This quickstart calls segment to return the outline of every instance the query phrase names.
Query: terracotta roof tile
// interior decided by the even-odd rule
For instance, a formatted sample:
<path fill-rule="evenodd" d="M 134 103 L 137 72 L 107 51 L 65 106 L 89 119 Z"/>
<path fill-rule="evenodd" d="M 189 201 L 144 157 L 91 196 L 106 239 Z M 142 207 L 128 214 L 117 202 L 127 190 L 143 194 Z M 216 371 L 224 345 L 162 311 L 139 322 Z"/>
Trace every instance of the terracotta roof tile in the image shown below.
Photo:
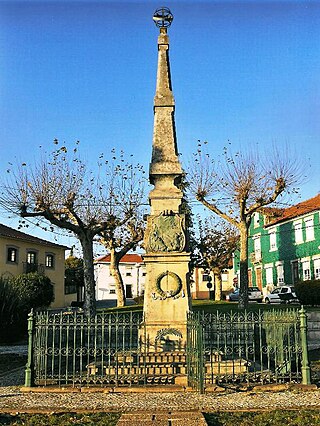
<path fill-rule="evenodd" d="M 320 193 L 317 196 L 301 202 L 293 206 L 283 209 L 270 209 L 269 214 L 272 213 L 272 216 L 276 211 L 276 217 L 271 217 L 267 225 L 265 226 L 270 226 L 291 219 L 305 215 L 314 211 L 320 210 Z M 268 216 L 268 209 L 265 209 L 265 212 Z"/>
<path fill-rule="evenodd" d="M 121 262 L 122 263 L 142 263 L 143 261 L 142 256 L 138 254 L 134 253 L 128 253 L 122 257 Z M 101 256 L 95 260 L 95 263 L 104 262 L 110 262 L 110 258 L 111 258 L 110 254 L 105 255 Z"/>
<path fill-rule="evenodd" d="M 45 245 L 53 247 L 68 249 L 68 247 L 45 240 L 25 233 L 9 227 L 2 224 L 0 224 L 0 237 L 4 237 L 16 240 L 27 241 L 31 243 Z"/>

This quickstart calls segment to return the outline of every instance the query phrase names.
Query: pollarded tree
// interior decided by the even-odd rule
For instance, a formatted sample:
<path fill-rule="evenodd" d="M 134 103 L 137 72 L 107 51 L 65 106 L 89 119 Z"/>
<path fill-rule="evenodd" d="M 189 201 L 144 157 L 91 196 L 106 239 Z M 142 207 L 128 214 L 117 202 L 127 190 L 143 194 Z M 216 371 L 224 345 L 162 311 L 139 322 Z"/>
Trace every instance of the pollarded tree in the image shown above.
<path fill-rule="evenodd" d="M 198 217 L 198 223 L 199 231 L 196 252 L 196 261 L 197 265 L 204 269 L 210 270 L 214 274 L 216 286 L 215 291 L 215 300 L 222 300 L 222 274 L 224 270 L 230 268 L 230 263 L 232 263 L 233 255 L 238 246 L 239 240 L 239 236 L 236 228 L 224 221 L 217 222 L 209 218 L 202 219 Z"/>
<path fill-rule="evenodd" d="M 143 171 L 140 165 L 134 166 L 125 159 L 122 151 L 118 159 L 113 149 L 111 160 L 105 160 L 103 154 L 100 154 L 96 173 L 89 171 L 86 164 L 78 155 L 78 141 L 76 145 L 71 151 L 64 145 L 59 147 L 50 154 L 44 154 L 38 162 L 29 166 L 24 163 L 9 173 L 9 178 L 4 188 L 4 194 L 0 200 L 3 207 L 15 212 L 22 217 L 37 218 L 43 218 L 52 225 L 74 234 L 78 239 L 82 248 L 85 292 L 84 299 L 84 310 L 87 315 L 94 314 L 95 310 L 95 287 L 93 261 L 93 241 L 96 236 L 107 230 L 113 221 L 124 224 L 131 219 L 133 210 L 143 199 L 143 185 L 139 185 L 137 180 L 134 185 L 123 185 L 128 178 L 128 168 L 134 167 L 143 181 Z M 54 143 L 58 146 L 59 142 L 55 139 Z"/>
<path fill-rule="evenodd" d="M 100 242 L 105 246 L 110 254 L 110 271 L 115 283 L 117 299 L 117 306 L 126 306 L 126 300 L 123 281 L 119 267 L 120 262 L 123 256 L 131 250 L 134 250 L 142 240 L 144 235 L 144 222 L 138 219 L 136 220 L 132 219 L 125 224 L 118 226 L 116 222 L 101 234 L 101 238 Z"/>
<path fill-rule="evenodd" d="M 245 308 L 248 303 L 248 237 L 249 227 L 254 213 L 265 206 L 274 204 L 284 193 L 297 192 L 295 187 L 301 180 L 301 163 L 287 152 L 281 154 L 274 148 L 265 156 L 255 153 L 239 153 L 232 155 L 225 148 L 222 160 L 216 162 L 211 159 L 209 154 L 204 152 L 202 145 L 199 140 L 198 150 L 188 168 L 188 177 L 191 191 L 203 205 L 238 229 L 240 237 L 240 285 L 239 308 Z"/>
<path fill-rule="evenodd" d="M 119 268 L 119 264 L 123 256 L 131 250 L 136 249 L 138 245 L 142 240 L 144 235 L 145 223 L 143 216 L 143 210 L 142 206 L 145 192 L 143 183 L 140 175 L 143 170 L 129 165 L 127 169 L 126 179 L 122 181 L 122 189 L 123 194 L 119 196 L 119 201 L 128 195 L 134 197 L 127 201 L 131 207 L 130 216 L 128 220 L 124 221 L 120 218 L 116 216 L 108 222 L 108 226 L 99 234 L 100 238 L 100 242 L 104 245 L 110 254 L 110 271 L 113 277 L 115 283 L 117 299 L 117 306 L 125 306 L 126 302 L 123 280 Z M 134 198 L 138 195 L 138 199 Z"/>

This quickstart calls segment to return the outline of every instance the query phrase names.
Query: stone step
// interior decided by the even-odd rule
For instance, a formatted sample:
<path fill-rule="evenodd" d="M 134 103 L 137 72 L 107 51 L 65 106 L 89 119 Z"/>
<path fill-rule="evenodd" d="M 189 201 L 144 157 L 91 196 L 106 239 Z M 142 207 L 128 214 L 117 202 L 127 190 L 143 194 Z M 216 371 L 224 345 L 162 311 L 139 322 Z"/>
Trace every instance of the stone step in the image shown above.
<path fill-rule="evenodd" d="M 118 363 L 133 363 L 131 362 L 138 363 L 136 362 L 145 363 L 171 363 L 175 362 L 180 363 L 186 363 L 186 352 L 179 352 L 150 352 L 137 354 L 131 353 L 133 354 L 118 354 L 117 359 Z"/>
<path fill-rule="evenodd" d="M 165 364 L 163 365 L 148 365 L 144 366 L 144 365 L 137 366 L 133 365 L 123 366 L 106 366 L 103 371 L 103 374 L 109 375 L 118 372 L 118 374 L 172 374 L 179 373 L 186 374 L 186 366 L 182 365 L 174 366 Z"/>

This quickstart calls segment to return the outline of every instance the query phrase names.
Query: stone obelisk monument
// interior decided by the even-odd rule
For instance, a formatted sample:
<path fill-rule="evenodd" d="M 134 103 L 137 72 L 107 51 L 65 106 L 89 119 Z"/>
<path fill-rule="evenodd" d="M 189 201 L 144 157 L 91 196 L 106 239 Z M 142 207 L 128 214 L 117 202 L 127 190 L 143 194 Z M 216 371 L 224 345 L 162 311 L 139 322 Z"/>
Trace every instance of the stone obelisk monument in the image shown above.
<path fill-rule="evenodd" d="M 187 314 L 191 307 L 189 284 L 189 267 L 190 255 L 187 251 L 188 247 L 188 235 L 185 223 L 185 216 L 182 212 L 182 202 L 183 194 L 179 186 L 182 175 L 182 170 L 178 155 L 174 115 L 175 105 L 171 82 L 169 58 L 169 41 L 167 30 L 173 20 L 173 16 L 168 8 L 161 8 L 156 11 L 153 18 L 160 31 L 158 38 L 158 62 L 156 92 L 154 100 L 154 126 L 152 155 L 149 174 L 150 183 L 155 186 L 149 195 L 151 210 L 147 220 L 147 227 L 144 241 L 146 253 L 144 257 L 147 273 L 145 286 L 144 307 L 144 313 L 146 336 L 149 350 L 166 351 L 183 349 L 186 343 L 186 328 Z"/>

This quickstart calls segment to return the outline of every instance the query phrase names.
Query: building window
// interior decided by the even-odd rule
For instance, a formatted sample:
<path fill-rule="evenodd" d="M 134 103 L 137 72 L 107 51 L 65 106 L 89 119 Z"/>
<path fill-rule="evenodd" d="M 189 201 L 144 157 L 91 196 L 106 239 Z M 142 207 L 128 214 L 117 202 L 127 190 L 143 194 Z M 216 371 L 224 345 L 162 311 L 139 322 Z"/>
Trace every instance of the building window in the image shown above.
<path fill-rule="evenodd" d="M 7 251 L 7 262 L 13 263 L 17 263 L 18 261 L 18 249 L 11 247 L 9 247 Z"/>
<path fill-rule="evenodd" d="M 317 281 L 318 280 L 320 279 L 320 259 L 315 259 L 314 262 L 314 277 Z"/>
<path fill-rule="evenodd" d="M 45 260 L 45 264 L 46 268 L 52 268 L 50 269 L 54 268 L 54 255 L 52 254 L 46 254 Z"/>
<path fill-rule="evenodd" d="M 283 285 L 284 283 L 284 272 L 283 263 L 279 263 L 278 265 L 277 263 L 277 281 L 278 285 Z"/>
<path fill-rule="evenodd" d="M 256 236 L 258 237 L 254 237 L 254 261 L 257 262 L 261 261 L 261 241 L 260 236 Z"/>
<path fill-rule="evenodd" d="M 299 264 L 297 260 L 293 261 L 292 260 L 291 266 L 292 276 L 292 280 L 293 284 L 297 283 L 299 280 Z"/>
<path fill-rule="evenodd" d="M 116 290 L 114 289 L 110 289 L 110 294 L 116 294 Z"/>
<path fill-rule="evenodd" d="M 300 221 L 295 223 L 294 224 L 295 242 L 297 244 L 299 244 L 303 242 L 302 224 L 302 222 Z"/>
<path fill-rule="evenodd" d="M 202 281 L 207 281 L 205 282 L 210 281 L 210 275 L 208 274 L 203 274 L 202 277 Z"/>
<path fill-rule="evenodd" d="M 273 284 L 273 269 L 272 267 L 268 267 L 267 269 L 266 267 L 266 285 L 268 286 L 272 286 Z"/>
<path fill-rule="evenodd" d="M 126 272 L 126 277 L 128 277 L 132 276 L 132 273 L 130 272 Z"/>
<path fill-rule="evenodd" d="M 142 275 L 144 277 L 147 275 L 146 272 L 143 272 Z"/>
<path fill-rule="evenodd" d="M 29 251 L 27 254 L 27 263 L 30 264 L 36 264 L 37 262 L 37 253 L 33 251 Z"/>
<path fill-rule="evenodd" d="M 26 261 L 24 264 L 24 273 L 28 273 L 35 272 L 43 273 L 43 265 L 41 265 L 41 269 L 39 266 L 37 262 L 37 252 L 32 250 L 31 250 L 27 252 Z"/>
<path fill-rule="evenodd" d="M 310 262 L 311 261 L 306 261 L 302 262 L 303 279 L 304 281 L 309 280 L 311 279 Z"/>
<path fill-rule="evenodd" d="M 311 218 L 307 218 L 304 220 L 305 224 L 306 240 L 306 241 L 310 241 L 314 240 L 314 224 L 313 217 L 309 217 Z"/>
<path fill-rule="evenodd" d="M 253 216 L 253 218 L 254 228 L 260 227 L 259 226 L 260 221 L 260 217 L 259 213 L 255 212 Z"/>
<path fill-rule="evenodd" d="M 277 250 L 277 245 L 276 234 L 276 230 L 271 230 L 270 232 L 269 230 L 270 246 L 270 251 L 274 251 Z"/>

